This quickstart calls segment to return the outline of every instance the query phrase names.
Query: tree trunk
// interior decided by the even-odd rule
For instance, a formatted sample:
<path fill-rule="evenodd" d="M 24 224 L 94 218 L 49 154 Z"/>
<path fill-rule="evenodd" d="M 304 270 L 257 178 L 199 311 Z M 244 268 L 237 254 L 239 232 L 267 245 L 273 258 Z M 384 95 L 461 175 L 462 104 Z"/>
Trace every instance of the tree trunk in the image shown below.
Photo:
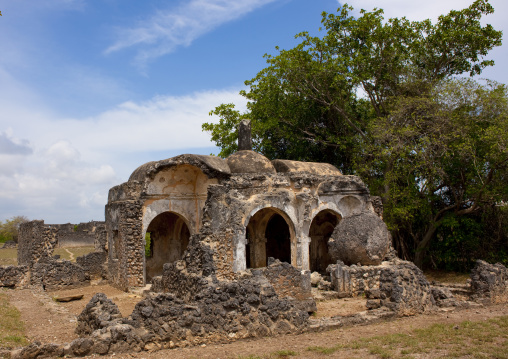
<path fill-rule="evenodd" d="M 417 244 L 414 262 L 421 270 L 422 268 L 424 259 L 425 259 L 426 252 L 435 233 L 437 229 L 437 227 L 436 223 L 433 223 L 429 228 L 425 234 L 422 240 Z"/>

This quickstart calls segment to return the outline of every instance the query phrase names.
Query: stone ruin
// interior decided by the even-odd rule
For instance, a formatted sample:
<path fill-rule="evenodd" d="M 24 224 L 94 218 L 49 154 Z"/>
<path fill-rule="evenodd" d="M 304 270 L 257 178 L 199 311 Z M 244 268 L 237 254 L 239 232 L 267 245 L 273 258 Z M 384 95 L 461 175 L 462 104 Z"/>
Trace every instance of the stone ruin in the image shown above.
<path fill-rule="evenodd" d="M 47 225 L 41 219 L 20 224 L 18 239 L 18 266 L 0 266 L 0 286 L 13 287 L 21 287 L 36 286 L 48 290 L 71 288 L 89 285 L 91 277 L 106 277 L 103 265 L 106 260 L 106 253 L 103 248 L 105 241 L 104 225 L 99 222 L 93 222 L 94 228 L 93 232 L 96 251 L 77 258 L 77 264 L 67 260 L 60 259 L 53 255 L 54 249 L 61 244 L 60 239 L 69 237 L 65 227 L 69 226 L 73 229 L 73 225 Z M 77 240 L 72 243 L 82 243 Z M 63 226 L 63 233 L 59 233 Z M 78 237 L 82 237 L 77 230 Z M 90 243 L 89 238 L 85 242 Z"/>
<path fill-rule="evenodd" d="M 382 219 L 382 205 L 379 198 L 373 197 L 358 176 L 344 176 L 331 164 L 268 159 L 250 149 L 250 137 L 241 131 L 238 151 L 226 159 L 210 156 L 188 154 L 145 164 L 135 170 L 127 182 L 111 188 L 105 210 L 105 225 L 96 231 L 96 251 L 75 263 L 57 264 L 51 253 L 56 229 L 45 227 L 42 221 L 24 227 L 31 235 L 20 235 L 28 241 L 20 243 L 20 271 L 30 273 L 36 264 L 41 275 L 32 275 L 30 282 L 54 286 L 87 282 L 85 277 L 94 271 L 122 290 L 145 287 L 146 295 L 130 316 L 122 318 L 116 305 L 100 293 L 92 299 L 78 319 L 77 333 L 82 337 L 66 345 L 36 343 L 15 354 L 21 358 L 37 355 L 58 356 L 148 350 L 213 342 L 222 342 L 244 338 L 323 329 L 393 316 L 410 315 L 435 309 L 440 306 L 468 306 L 474 298 L 492 302 L 506 299 L 508 275 L 505 267 L 479 262 L 473 274 L 470 287 L 477 290 L 465 296 L 456 296 L 450 289 L 431 284 L 414 264 L 396 258 L 392 249 L 390 235 Z M 308 317 L 316 308 L 311 286 L 311 272 L 317 272 L 324 278 L 319 285 L 335 292 L 338 298 L 365 295 L 369 312 L 346 318 L 319 320 Z M 74 275 L 77 267 L 84 276 Z M 45 277 L 62 279 L 59 283 Z"/>

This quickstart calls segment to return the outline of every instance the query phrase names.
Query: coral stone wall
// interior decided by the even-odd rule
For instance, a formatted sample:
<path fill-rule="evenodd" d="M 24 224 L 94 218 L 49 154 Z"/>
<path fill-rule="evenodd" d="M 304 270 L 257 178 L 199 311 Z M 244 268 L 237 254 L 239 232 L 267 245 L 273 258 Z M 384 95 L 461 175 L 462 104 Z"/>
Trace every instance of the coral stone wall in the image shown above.
<path fill-rule="evenodd" d="M 58 234 L 57 238 L 58 242 L 58 246 L 63 247 L 90 246 L 94 245 L 96 235 L 95 233 L 98 228 L 104 226 L 104 222 L 93 221 L 85 223 L 81 223 L 76 226 L 70 223 L 64 224 L 53 224 L 50 226 L 58 229 Z"/>
<path fill-rule="evenodd" d="M 331 275 L 333 289 L 338 291 L 340 296 L 344 297 L 355 296 L 365 294 L 371 301 L 370 305 L 374 307 L 384 306 L 401 315 L 412 315 L 430 310 L 435 303 L 430 285 L 420 269 L 410 262 L 397 259 L 389 262 L 384 262 L 378 266 L 347 266 L 340 262 L 327 268 Z"/>
<path fill-rule="evenodd" d="M 111 189 L 106 210 L 106 220 L 109 278 L 120 288 L 144 285 L 146 280 L 160 273 L 162 262 L 152 267 L 153 259 L 144 259 L 145 234 L 153 220 L 165 213 L 178 215 L 188 227 L 191 236 L 199 235 L 200 241 L 210 249 L 215 273 L 219 280 L 234 280 L 241 271 L 250 268 L 266 267 L 268 256 L 280 259 L 301 270 L 310 270 L 309 256 L 311 240 L 310 232 L 313 219 L 323 213 L 333 217 L 334 225 L 343 218 L 367 212 L 375 213 L 368 190 L 362 181 L 356 176 L 343 176 L 331 166 L 324 167 L 320 164 L 285 164 L 278 174 L 267 159 L 265 165 L 273 170 L 266 173 L 248 172 L 243 161 L 237 170 L 242 173 L 230 173 L 224 161 L 206 156 L 182 155 L 172 159 L 148 163 L 138 168 L 131 176 L 128 182 Z M 177 240 L 178 234 L 164 234 L 157 225 L 158 238 Z M 153 258 L 168 258 L 167 263 L 174 263 L 177 259 L 174 253 L 160 255 L 156 253 Z M 274 242 L 281 230 L 285 233 L 287 243 L 282 246 Z M 318 174 L 298 172 L 300 167 L 310 171 L 315 167 Z M 271 233 L 267 230 L 274 217 L 278 221 Z M 156 251 L 178 246 L 153 245 Z"/>
<path fill-rule="evenodd" d="M 35 220 L 20 224 L 18 239 L 18 265 L 28 265 L 30 268 L 41 259 L 51 257 L 54 249 L 57 244 L 57 239 L 58 229 L 49 225 L 45 225 L 43 220 Z"/>

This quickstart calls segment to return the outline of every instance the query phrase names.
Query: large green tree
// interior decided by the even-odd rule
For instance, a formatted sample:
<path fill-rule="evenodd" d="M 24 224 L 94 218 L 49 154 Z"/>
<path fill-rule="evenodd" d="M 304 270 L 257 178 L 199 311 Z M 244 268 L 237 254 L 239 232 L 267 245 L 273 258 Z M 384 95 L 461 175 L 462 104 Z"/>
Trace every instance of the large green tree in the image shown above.
<path fill-rule="evenodd" d="M 314 37 L 305 32 L 296 35 L 302 41 L 294 49 L 278 50 L 277 56 L 265 55 L 268 66 L 245 84 L 250 88 L 240 93 L 248 99 L 247 112 L 241 113 L 231 104 L 221 104 L 210 113 L 220 117 L 219 123 L 204 123 L 203 129 L 210 132 L 213 139 L 221 149 L 221 157 L 236 151 L 236 128 L 241 119 L 248 118 L 252 121 L 254 148 L 268 157 L 329 162 L 334 164 L 344 173 L 360 173 L 371 187 L 372 192 L 383 197 L 390 226 L 399 237 L 401 243 L 412 241 L 419 265 L 429 243 L 424 235 L 435 236 L 431 229 L 441 223 L 438 217 L 431 223 L 427 212 L 410 210 L 410 203 L 417 207 L 416 195 L 425 197 L 433 211 L 445 209 L 432 202 L 433 194 L 421 190 L 427 178 L 413 169 L 415 162 L 427 160 L 425 149 L 421 149 L 422 156 L 412 157 L 404 121 L 415 118 L 433 120 L 451 116 L 460 117 L 458 109 L 446 111 L 445 103 L 452 100 L 454 87 L 456 94 L 474 87 L 492 95 L 503 93 L 503 87 L 493 84 L 485 86 L 448 80 L 464 73 L 477 75 L 494 62 L 485 58 L 489 50 L 501 44 L 501 33 L 489 25 L 481 26 L 481 16 L 494 12 L 492 6 L 485 0 L 477 0 L 468 8 L 442 15 L 434 25 L 430 20 L 411 22 L 405 18 L 384 20 L 383 10 L 363 11 L 356 18 L 350 14 L 352 8 L 346 5 L 338 9 L 337 14 L 323 13 L 322 24 L 325 30 L 322 36 Z M 448 138 L 438 138 L 439 128 L 426 123 L 429 141 L 440 141 L 441 146 L 446 147 L 454 143 Z M 452 154 L 440 162 L 442 172 L 454 171 Z M 443 198 L 452 195 L 450 187 L 440 187 L 434 195 Z M 472 124 L 468 127 L 467 136 L 474 134 L 475 128 Z M 441 130 L 458 122 L 449 120 L 448 125 L 441 124 Z M 417 233 L 406 229 L 408 225 L 417 227 Z M 406 181 L 413 192 L 409 195 L 409 189 L 403 191 Z M 482 101 L 485 96 L 470 97 L 476 101 Z M 417 165 L 431 168 L 434 164 L 430 163 Z M 401 157 L 405 150 L 409 155 Z M 465 121 L 474 119 L 470 115 Z"/>
<path fill-rule="evenodd" d="M 479 83 L 470 79 L 460 78 L 440 82 L 424 97 L 399 96 L 393 104 L 394 108 L 388 115 L 370 123 L 369 132 L 374 140 L 367 146 L 362 163 L 358 165 L 358 171 L 370 180 L 370 190 L 383 194 L 387 219 L 392 226 L 400 252 L 408 251 L 407 244 L 412 243 L 415 263 L 420 266 L 424 263 L 426 251 L 439 230 L 456 223 L 459 217 L 471 216 L 490 206 L 508 200 L 508 95 L 506 86 L 492 82 Z"/>

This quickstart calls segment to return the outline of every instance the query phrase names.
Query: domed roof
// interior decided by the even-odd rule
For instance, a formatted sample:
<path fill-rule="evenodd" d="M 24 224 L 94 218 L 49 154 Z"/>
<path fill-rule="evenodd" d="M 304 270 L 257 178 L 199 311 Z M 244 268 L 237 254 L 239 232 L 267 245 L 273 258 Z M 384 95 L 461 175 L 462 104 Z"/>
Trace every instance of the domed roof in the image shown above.
<path fill-rule="evenodd" d="M 209 177 L 214 177 L 228 175 L 231 173 L 225 160 L 221 158 L 213 156 L 188 154 L 185 154 L 159 161 L 154 161 L 146 163 L 138 167 L 130 176 L 129 181 L 144 181 L 147 177 L 154 176 L 159 171 L 165 168 L 185 164 L 189 164 L 199 168 Z"/>
<path fill-rule="evenodd" d="M 303 172 L 311 174 L 320 175 L 325 175 L 338 176 L 342 175 L 340 171 L 334 166 L 330 164 L 326 163 L 306 162 L 286 160 L 277 159 L 272 161 L 272 164 L 278 173 L 286 173 Z"/>
<path fill-rule="evenodd" d="M 269 173 L 274 174 L 276 173 L 275 169 L 270 161 L 264 156 L 256 152 L 249 150 L 243 150 L 235 153 L 231 155 L 227 158 L 227 163 L 232 173 Z"/>

